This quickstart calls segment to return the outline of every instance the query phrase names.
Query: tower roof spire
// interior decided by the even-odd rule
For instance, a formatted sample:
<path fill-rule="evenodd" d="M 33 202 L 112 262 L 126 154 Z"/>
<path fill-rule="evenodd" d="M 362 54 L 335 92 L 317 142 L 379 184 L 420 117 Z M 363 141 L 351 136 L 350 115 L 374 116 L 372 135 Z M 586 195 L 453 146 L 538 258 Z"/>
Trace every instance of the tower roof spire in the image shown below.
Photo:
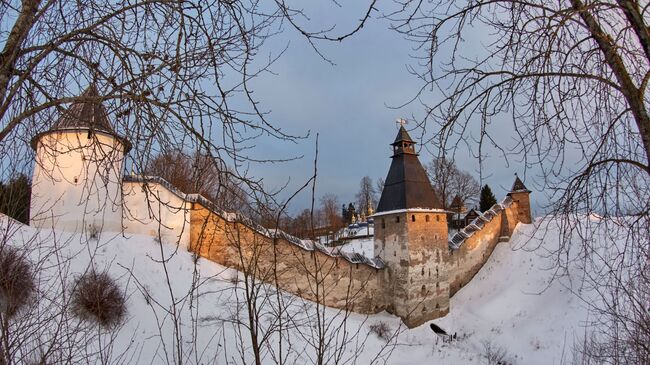
<path fill-rule="evenodd" d="M 527 188 L 517 174 L 515 174 L 515 180 L 511 189 L 511 192 L 526 192 L 530 193 L 531 191 L 527 189 Z"/>
<path fill-rule="evenodd" d="M 393 147 L 393 153 L 391 165 L 388 173 L 376 212 L 377 213 L 388 211 L 414 208 L 433 209 L 440 209 L 443 208 L 431 185 L 426 173 L 419 160 L 413 146 L 417 143 L 412 140 L 402 123 L 394 142 L 391 144 Z"/>
<path fill-rule="evenodd" d="M 410 136 L 406 130 L 403 125 L 401 125 L 398 131 L 398 133 L 396 137 L 394 142 L 390 145 L 394 146 L 402 142 L 410 142 L 415 144 L 415 143 Z"/>

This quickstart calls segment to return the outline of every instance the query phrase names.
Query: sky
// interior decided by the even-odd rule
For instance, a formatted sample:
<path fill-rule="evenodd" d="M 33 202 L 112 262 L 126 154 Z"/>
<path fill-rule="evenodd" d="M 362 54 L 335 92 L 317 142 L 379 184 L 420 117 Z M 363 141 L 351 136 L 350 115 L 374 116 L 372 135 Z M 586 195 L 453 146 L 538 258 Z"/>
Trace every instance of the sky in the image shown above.
<path fill-rule="evenodd" d="M 316 202 L 323 194 L 332 193 L 338 196 L 341 203 L 353 202 L 362 177 L 369 176 L 374 180 L 387 174 L 390 164 L 391 149 L 389 145 L 394 139 L 398 129 L 397 119 L 422 115 L 422 107 L 418 102 L 396 108 L 412 98 L 421 86 L 418 80 L 408 72 L 407 65 L 414 65 L 412 45 L 399 34 L 389 29 L 390 22 L 375 16 L 354 36 L 340 43 L 318 43 L 319 49 L 334 65 L 324 61 L 301 35 L 288 27 L 264 46 L 261 53 L 273 54 L 288 46 L 284 54 L 271 68 L 272 73 L 263 74 L 252 82 L 255 95 L 263 107 L 271 112 L 270 117 L 275 124 L 289 133 L 303 135 L 309 132 L 310 137 L 295 144 L 264 140 L 257 144 L 257 153 L 264 157 L 285 158 L 304 155 L 302 159 L 278 165 L 256 165 L 254 175 L 262 178 L 266 187 L 272 189 L 287 185 L 285 197 L 300 187 L 313 173 L 316 133 L 319 137 L 318 174 L 316 192 Z M 327 28 L 336 22 L 336 32 L 350 30 L 365 11 L 361 3 L 337 9 L 331 2 L 323 2 L 316 8 L 306 10 L 310 14 L 316 14 L 307 25 L 308 29 Z M 500 158 L 491 158 L 484 165 L 488 172 L 480 182 L 490 185 L 499 201 L 511 187 L 516 171 L 521 176 L 524 168 L 511 159 L 508 164 Z M 457 166 L 479 179 L 478 160 L 461 151 L 456 157 Z M 309 207 L 311 195 L 309 190 L 298 195 L 290 204 L 290 214 Z M 417 141 L 423 132 L 412 123 L 405 126 Z M 423 164 L 432 159 L 433 154 L 425 148 L 420 150 L 420 159 Z M 480 40 L 466 39 L 467 47 L 480 47 Z M 390 10 L 379 4 L 379 13 Z"/>

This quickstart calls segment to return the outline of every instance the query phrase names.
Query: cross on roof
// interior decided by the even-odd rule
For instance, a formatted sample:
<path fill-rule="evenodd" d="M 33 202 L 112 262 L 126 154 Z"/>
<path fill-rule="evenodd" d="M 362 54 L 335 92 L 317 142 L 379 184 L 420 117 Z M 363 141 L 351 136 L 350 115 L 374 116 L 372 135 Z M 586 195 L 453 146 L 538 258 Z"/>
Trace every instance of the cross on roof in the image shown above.
<path fill-rule="evenodd" d="M 408 123 L 407 120 L 406 120 L 402 118 L 398 118 L 396 121 L 396 124 L 400 124 L 398 125 L 403 126 Z"/>

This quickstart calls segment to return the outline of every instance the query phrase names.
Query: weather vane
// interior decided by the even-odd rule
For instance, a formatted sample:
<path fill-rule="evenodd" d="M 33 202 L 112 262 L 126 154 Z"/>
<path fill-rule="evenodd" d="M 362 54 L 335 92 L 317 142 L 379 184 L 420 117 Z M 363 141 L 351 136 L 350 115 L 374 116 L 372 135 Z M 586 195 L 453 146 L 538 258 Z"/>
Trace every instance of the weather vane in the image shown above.
<path fill-rule="evenodd" d="M 396 124 L 400 124 L 398 125 L 403 126 L 408 123 L 407 120 L 406 120 L 402 118 L 398 118 L 396 121 Z"/>

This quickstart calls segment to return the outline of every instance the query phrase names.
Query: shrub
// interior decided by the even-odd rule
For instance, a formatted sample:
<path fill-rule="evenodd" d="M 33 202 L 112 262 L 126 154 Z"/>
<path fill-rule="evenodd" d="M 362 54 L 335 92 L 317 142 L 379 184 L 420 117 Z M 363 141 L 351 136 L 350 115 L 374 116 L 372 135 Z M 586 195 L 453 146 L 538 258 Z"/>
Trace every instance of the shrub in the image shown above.
<path fill-rule="evenodd" d="M 74 313 L 82 319 L 97 323 L 101 326 L 109 328 L 114 327 L 121 323 L 126 313 L 126 305 L 123 293 L 116 283 L 106 272 L 98 273 L 92 270 L 77 279 L 73 288 L 71 307 Z"/>
<path fill-rule="evenodd" d="M 15 248 L 5 246 L 0 248 L 0 311 L 4 312 L 8 317 L 12 317 L 27 305 L 30 301 L 35 291 L 36 286 L 29 261 Z"/>
<path fill-rule="evenodd" d="M 508 365 L 512 363 L 509 359 L 508 353 L 504 348 L 497 345 L 488 340 L 484 340 L 483 343 L 484 351 L 483 355 L 487 361 L 487 365 Z"/>
<path fill-rule="evenodd" d="M 381 339 L 388 341 L 390 338 L 391 332 L 392 332 L 390 328 L 386 322 L 380 321 L 369 326 L 370 331 L 375 334 Z"/>

